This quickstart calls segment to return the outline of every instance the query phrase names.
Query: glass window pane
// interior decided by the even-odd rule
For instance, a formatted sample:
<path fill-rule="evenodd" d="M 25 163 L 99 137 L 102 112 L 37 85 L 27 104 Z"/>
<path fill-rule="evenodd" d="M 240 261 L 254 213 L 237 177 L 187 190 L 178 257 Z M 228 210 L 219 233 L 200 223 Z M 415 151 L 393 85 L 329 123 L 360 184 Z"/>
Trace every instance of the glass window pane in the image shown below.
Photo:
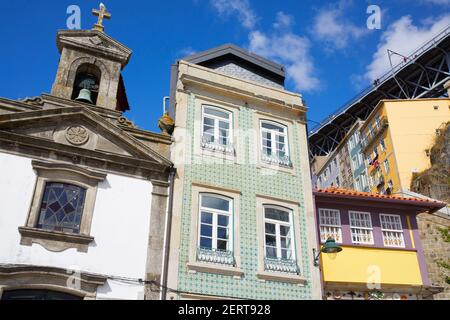
<path fill-rule="evenodd" d="M 266 247 L 266 257 L 271 258 L 277 258 L 276 248 L 272 247 Z"/>
<path fill-rule="evenodd" d="M 200 246 L 201 248 L 212 249 L 212 240 L 211 238 L 207 238 L 201 237 L 200 240 Z"/>
<path fill-rule="evenodd" d="M 266 234 L 270 234 L 275 235 L 276 233 L 275 228 L 275 224 L 266 223 L 265 226 L 265 230 Z"/>
<path fill-rule="evenodd" d="M 286 212 L 286 211 L 274 208 L 265 208 L 265 217 L 268 219 L 277 220 L 285 222 L 289 222 L 289 212 Z"/>
<path fill-rule="evenodd" d="M 201 222 L 203 223 L 212 224 L 212 214 L 207 212 L 202 212 L 201 215 Z"/>
<path fill-rule="evenodd" d="M 218 240 L 217 243 L 217 250 L 226 251 L 228 250 L 228 241 L 222 240 Z"/>
<path fill-rule="evenodd" d="M 201 227 L 201 231 L 200 229 L 201 236 L 212 237 L 212 226 L 202 224 Z"/>
<path fill-rule="evenodd" d="M 217 238 L 224 239 L 228 239 L 228 229 L 226 228 L 218 227 L 217 230 Z"/>
<path fill-rule="evenodd" d="M 222 215 L 218 215 L 218 224 L 219 226 L 223 226 L 227 227 L 229 223 L 229 217 L 227 216 Z"/>
<path fill-rule="evenodd" d="M 227 131 L 229 130 L 230 124 L 229 122 L 219 121 L 219 128 L 224 130 Z"/>
<path fill-rule="evenodd" d="M 208 195 L 203 195 L 202 198 L 202 207 L 203 207 L 220 210 L 225 211 L 229 211 L 230 207 L 230 201 L 225 199 Z"/>
<path fill-rule="evenodd" d="M 208 118 L 209 117 L 204 117 L 204 126 L 213 127 L 214 127 L 214 119 Z"/>
<path fill-rule="evenodd" d="M 275 236 L 267 235 L 266 236 L 266 245 L 271 246 L 276 246 L 276 238 Z"/>
<path fill-rule="evenodd" d="M 263 140 L 271 140 L 271 133 L 266 131 L 262 131 L 262 136 Z"/>
<path fill-rule="evenodd" d="M 280 242 L 281 240 L 281 248 L 285 249 L 289 249 L 291 246 L 291 242 L 290 238 L 281 237 Z"/>
<path fill-rule="evenodd" d="M 289 231 L 290 233 L 290 227 L 288 226 L 280 226 L 280 235 L 283 236 L 290 236 Z"/>
<path fill-rule="evenodd" d="M 263 139 L 262 141 L 263 147 L 266 147 L 271 148 L 272 146 L 272 142 L 269 140 L 267 140 Z"/>
<path fill-rule="evenodd" d="M 287 259 L 291 260 L 292 258 L 291 250 L 287 249 L 289 250 L 283 250 L 282 248 L 281 252 L 281 256 L 283 259 Z"/>
<path fill-rule="evenodd" d="M 207 114 L 219 117 L 225 119 L 229 119 L 230 115 L 228 112 L 222 111 L 215 108 L 204 107 L 204 113 Z"/>
<path fill-rule="evenodd" d="M 283 133 L 285 128 L 279 125 L 274 124 L 265 122 L 262 122 L 262 128 L 276 131 L 281 132 Z"/>

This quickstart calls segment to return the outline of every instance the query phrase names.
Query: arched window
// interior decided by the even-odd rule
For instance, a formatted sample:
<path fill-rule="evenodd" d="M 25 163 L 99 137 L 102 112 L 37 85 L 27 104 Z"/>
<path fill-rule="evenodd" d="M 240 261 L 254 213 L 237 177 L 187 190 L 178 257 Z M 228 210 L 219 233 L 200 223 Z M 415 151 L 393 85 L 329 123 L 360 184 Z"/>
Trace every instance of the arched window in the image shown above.
<path fill-rule="evenodd" d="M 82 297 L 66 293 L 56 291 L 46 290 L 41 290 L 25 289 L 23 290 L 13 290 L 5 291 L 2 295 L 2 300 L 82 300 Z"/>
<path fill-rule="evenodd" d="M 261 137 L 262 159 L 267 162 L 288 166 L 291 166 L 291 163 L 289 155 L 288 140 L 287 127 L 272 121 L 262 120 L 260 126 L 261 124 Z"/>
<path fill-rule="evenodd" d="M 233 151 L 232 142 L 232 113 L 224 109 L 208 105 L 204 105 L 202 109 L 203 116 L 202 117 L 202 147 L 214 150 L 227 152 L 231 153 Z"/>
<path fill-rule="evenodd" d="M 96 66 L 91 64 L 82 64 L 78 69 L 76 75 L 71 99 L 96 105 L 97 100 L 99 87 L 100 85 L 101 73 L 100 69 Z"/>
<path fill-rule="evenodd" d="M 199 248 L 214 251 L 232 251 L 231 224 L 232 226 L 232 199 L 218 195 L 205 193 L 200 195 L 200 217 L 199 240 Z"/>
<path fill-rule="evenodd" d="M 295 260 L 295 253 L 293 231 L 292 212 L 289 210 L 281 207 L 270 205 L 265 205 L 264 210 L 265 246 L 265 259 Z"/>

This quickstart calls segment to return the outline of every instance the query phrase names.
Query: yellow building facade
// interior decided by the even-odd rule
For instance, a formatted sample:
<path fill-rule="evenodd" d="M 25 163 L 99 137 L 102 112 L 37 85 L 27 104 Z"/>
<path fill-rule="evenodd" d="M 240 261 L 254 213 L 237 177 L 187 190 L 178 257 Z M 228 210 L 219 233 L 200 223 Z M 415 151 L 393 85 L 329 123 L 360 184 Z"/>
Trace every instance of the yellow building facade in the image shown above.
<path fill-rule="evenodd" d="M 444 125 L 450 121 L 450 99 L 419 99 L 415 100 L 382 100 L 377 106 L 361 128 L 363 149 L 365 154 L 371 192 L 391 194 L 409 190 L 413 174 L 429 168 L 431 164 L 428 151 L 433 144 L 434 139 Z"/>

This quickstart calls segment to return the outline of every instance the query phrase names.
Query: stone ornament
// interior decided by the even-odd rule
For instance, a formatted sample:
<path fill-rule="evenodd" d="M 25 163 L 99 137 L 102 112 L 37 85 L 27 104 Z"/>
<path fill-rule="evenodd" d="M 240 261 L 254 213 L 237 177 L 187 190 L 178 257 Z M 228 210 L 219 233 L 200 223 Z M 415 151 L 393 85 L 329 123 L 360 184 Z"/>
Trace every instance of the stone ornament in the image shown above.
<path fill-rule="evenodd" d="M 89 135 L 87 129 L 82 126 L 77 125 L 75 126 L 71 126 L 67 128 L 66 133 L 65 135 L 68 142 L 74 145 L 81 145 L 85 144 L 88 140 L 89 139 Z"/>

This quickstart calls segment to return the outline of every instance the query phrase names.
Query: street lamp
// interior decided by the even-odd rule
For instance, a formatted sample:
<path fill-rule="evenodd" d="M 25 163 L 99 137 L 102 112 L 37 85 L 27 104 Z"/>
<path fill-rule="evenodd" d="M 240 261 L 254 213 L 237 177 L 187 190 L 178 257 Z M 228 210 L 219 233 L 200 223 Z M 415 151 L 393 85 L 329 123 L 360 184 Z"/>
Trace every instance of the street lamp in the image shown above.
<path fill-rule="evenodd" d="M 328 238 L 325 243 L 321 250 L 316 254 L 316 250 L 317 249 L 313 248 L 314 262 L 314 266 L 318 267 L 319 265 L 320 252 L 324 253 L 328 254 L 333 253 L 338 253 L 342 251 L 342 247 L 338 246 L 333 238 Z"/>

